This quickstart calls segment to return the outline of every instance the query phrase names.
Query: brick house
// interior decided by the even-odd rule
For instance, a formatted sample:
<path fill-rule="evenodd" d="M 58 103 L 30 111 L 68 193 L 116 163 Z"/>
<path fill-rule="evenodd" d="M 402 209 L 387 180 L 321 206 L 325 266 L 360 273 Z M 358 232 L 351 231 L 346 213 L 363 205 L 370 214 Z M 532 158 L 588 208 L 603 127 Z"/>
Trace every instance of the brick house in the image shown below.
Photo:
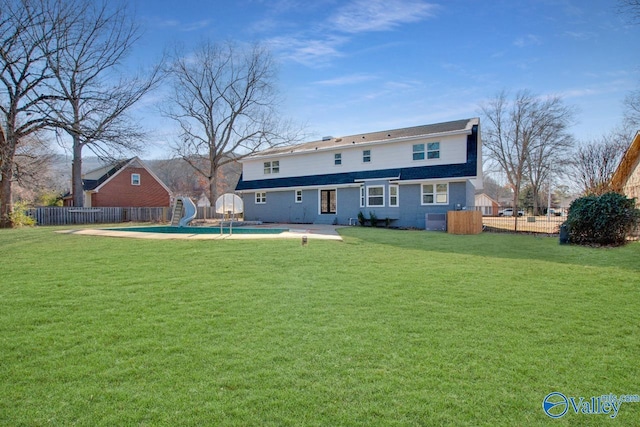
<path fill-rule="evenodd" d="M 137 157 L 117 162 L 91 171 L 83 174 L 84 207 L 169 207 L 171 202 L 171 190 Z M 66 206 L 72 206 L 72 196 L 67 196 L 64 201 Z"/>
<path fill-rule="evenodd" d="M 640 208 L 640 131 L 638 131 L 630 145 L 626 151 L 621 161 L 613 175 L 611 181 L 611 186 L 613 190 L 623 194 L 630 198 L 636 198 L 636 207 Z"/>

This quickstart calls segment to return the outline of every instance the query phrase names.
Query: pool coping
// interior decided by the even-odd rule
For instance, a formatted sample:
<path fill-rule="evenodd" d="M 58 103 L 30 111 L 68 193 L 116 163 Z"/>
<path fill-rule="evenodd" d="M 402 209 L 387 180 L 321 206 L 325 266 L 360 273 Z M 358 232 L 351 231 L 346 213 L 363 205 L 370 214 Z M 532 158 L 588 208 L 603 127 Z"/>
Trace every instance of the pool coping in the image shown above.
<path fill-rule="evenodd" d="M 192 234 L 170 233 L 158 233 L 127 231 L 104 228 L 104 229 L 97 228 L 61 230 L 56 232 L 63 234 L 86 235 L 109 237 L 165 240 L 243 240 L 266 239 L 301 239 L 306 236 L 309 239 L 342 241 L 342 237 L 338 234 L 336 230 L 339 226 L 311 224 L 264 224 L 255 228 L 282 228 L 290 230 L 277 234 Z"/>

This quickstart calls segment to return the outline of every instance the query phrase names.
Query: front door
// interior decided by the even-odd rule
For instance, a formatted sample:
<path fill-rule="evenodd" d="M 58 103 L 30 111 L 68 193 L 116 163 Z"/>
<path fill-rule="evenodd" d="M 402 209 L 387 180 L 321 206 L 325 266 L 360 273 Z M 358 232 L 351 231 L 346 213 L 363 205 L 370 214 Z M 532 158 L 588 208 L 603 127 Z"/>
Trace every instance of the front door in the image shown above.
<path fill-rule="evenodd" d="M 321 214 L 336 214 L 336 189 L 330 190 L 321 190 Z"/>

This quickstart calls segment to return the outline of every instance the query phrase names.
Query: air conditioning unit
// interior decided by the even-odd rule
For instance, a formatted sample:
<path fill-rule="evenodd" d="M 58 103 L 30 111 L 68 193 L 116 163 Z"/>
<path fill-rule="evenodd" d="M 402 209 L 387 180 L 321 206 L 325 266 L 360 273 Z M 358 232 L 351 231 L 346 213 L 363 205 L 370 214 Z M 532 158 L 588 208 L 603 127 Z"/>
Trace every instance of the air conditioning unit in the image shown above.
<path fill-rule="evenodd" d="M 433 231 L 446 231 L 446 224 L 447 222 L 446 213 L 427 213 L 425 217 L 426 230 Z"/>

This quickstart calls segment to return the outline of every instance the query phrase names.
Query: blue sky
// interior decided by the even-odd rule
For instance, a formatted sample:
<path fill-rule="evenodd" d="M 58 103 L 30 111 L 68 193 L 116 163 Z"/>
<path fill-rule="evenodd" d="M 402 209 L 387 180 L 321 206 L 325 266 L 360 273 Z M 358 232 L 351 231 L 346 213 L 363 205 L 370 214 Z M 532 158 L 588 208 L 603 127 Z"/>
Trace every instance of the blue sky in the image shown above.
<path fill-rule="evenodd" d="M 529 89 L 540 95 L 561 95 L 567 104 L 578 108 L 574 134 L 580 141 L 598 137 L 620 123 L 623 112 L 622 100 L 629 91 L 640 87 L 640 23 L 632 25 L 617 9 L 615 0 L 458 0 L 436 1 L 406 0 L 243 0 L 218 1 L 132 0 L 136 14 L 144 30 L 143 37 L 133 53 L 133 58 L 142 63 L 158 57 L 164 48 L 177 41 L 192 45 L 203 39 L 267 43 L 278 62 L 283 115 L 305 125 L 312 137 L 335 136 L 412 126 L 478 116 L 480 104 L 503 90 Z M 147 154 L 152 157 L 164 157 L 169 154 L 163 144 L 174 138 L 172 129 L 152 108 L 144 108 L 145 123 L 156 130 L 156 148 Z"/>

